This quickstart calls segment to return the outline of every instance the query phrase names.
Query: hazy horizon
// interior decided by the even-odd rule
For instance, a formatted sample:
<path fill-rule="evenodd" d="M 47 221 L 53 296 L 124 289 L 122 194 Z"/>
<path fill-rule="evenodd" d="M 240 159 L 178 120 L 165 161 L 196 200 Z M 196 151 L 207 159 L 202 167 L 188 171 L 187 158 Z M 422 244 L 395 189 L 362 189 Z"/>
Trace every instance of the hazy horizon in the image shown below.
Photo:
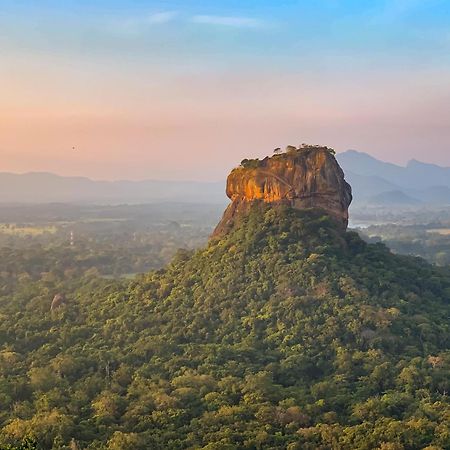
<path fill-rule="evenodd" d="M 353 148 L 390 162 L 404 165 L 410 158 L 450 167 L 450 107 L 450 71 L 449 2 L 438 0 L 335 1 L 331 0 L 274 3 L 266 0 L 245 2 L 191 1 L 154 1 L 84 0 L 63 2 L 44 0 L 39 2 L 4 0 L 0 12 L 0 49 L 3 57 L 0 72 L 0 137 L 1 171 L 19 173 L 40 171 L 99 179 L 221 180 L 243 157 L 268 155 L 274 147 L 304 142 L 328 145 L 339 151 Z"/>
<path fill-rule="evenodd" d="M 81 174 L 66 174 L 61 171 L 36 170 L 17 172 L 0 170 L 0 174 L 23 175 L 46 174 L 59 177 L 78 178 L 85 178 L 92 181 L 105 182 L 124 182 L 128 181 L 139 182 L 149 181 L 174 182 L 190 182 L 195 183 L 199 182 L 212 183 L 223 183 L 227 175 L 232 168 L 238 166 L 239 162 L 237 160 L 234 164 L 227 168 L 225 176 L 221 178 L 211 179 L 167 178 L 150 177 L 142 178 L 119 178 L 108 178 L 92 177 Z M 337 155 L 346 153 L 347 152 L 355 152 L 364 154 L 374 158 L 381 162 L 393 164 L 403 168 L 407 167 L 408 163 L 415 160 L 425 164 L 431 164 L 450 169 L 450 166 L 441 165 L 421 159 L 410 158 L 403 163 L 396 163 L 386 159 L 376 158 L 375 156 L 363 151 L 353 149 L 349 149 L 341 152 L 337 152 Z M 258 155 L 246 154 L 247 157 L 260 157 L 271 156 L 271 152 L 263 153 Z"/>

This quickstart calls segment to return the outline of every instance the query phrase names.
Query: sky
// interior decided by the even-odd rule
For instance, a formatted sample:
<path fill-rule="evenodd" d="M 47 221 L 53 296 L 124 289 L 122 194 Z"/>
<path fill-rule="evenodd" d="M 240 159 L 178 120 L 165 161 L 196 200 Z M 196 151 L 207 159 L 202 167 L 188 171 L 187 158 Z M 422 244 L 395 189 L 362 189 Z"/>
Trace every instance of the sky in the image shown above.
<path fill-rule="evenodd" d="M 329 145 L 339 151 L 358 149 L 386 161 L 402 164 L 413 158 L 450 167 L 450 2 L 446 0 L 230 0 L 224 1 L 64 0 L 0 0 L 0 171 L 20 172 L 41 171 L 103 179 L 147 179 L 220 180 L 245 157 L 264 157 L 276 147 L 305 143 Z"/>

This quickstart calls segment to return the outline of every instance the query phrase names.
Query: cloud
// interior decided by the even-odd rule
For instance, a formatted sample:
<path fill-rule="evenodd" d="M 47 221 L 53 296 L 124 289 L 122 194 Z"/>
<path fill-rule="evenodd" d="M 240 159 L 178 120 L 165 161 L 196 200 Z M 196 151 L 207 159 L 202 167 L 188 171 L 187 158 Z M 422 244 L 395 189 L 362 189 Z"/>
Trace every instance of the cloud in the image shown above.
<path fill-rule="evenodd" d="M 109 28 L 117 32 L 134 35 L 146 31 L 149 27 L 171 23 L 176 19 L 193 23 L 219 27 L 240 28 L 259 28 L 266 25 L 262 20 L 256 18 L 240 16 L 199 15 L 195 15 L 190 17 L 181 15 L 178 11 L 163 11 L 145 15 L 130 17 L 124 17 L 113 21 L 108 24 Z"/>
<path fill-rule="evenodd" d="M 113 21 L 108 24 L 108 28 L 121 32 L 134 34 L 135 33 L 139 33 L 146 30 L 148 27 L 170 23 L 177 17 L 178 13 L 177 11 L 164 11 L 136 17 L 126 17 Z"/>
<path fill-rule="evenodd" d="M 171 22 L 176 17 L 178 13 L 175 11 L 165 11 L 167 12 L 163 12 L 155 13 L 143 18 L 143 21 L 149 24 L 161 24 Z"/>
<path fill-rule="evenodd" d="M 238 28 L 256 28 L 261 26 L 264 24 L 261 20 L 254 18 L 238 16 L 226 16 L 204 15 L 196 15 L 191 18 L 191 21 L 195 23 L 202 24 L 217 26 L 233 27 Z"/>

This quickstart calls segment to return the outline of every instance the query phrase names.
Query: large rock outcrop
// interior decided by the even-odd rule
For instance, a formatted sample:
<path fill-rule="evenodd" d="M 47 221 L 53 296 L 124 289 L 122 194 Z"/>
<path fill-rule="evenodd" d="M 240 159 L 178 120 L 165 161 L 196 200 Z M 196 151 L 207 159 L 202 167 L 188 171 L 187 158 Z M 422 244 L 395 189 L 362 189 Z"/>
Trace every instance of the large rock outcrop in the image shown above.
<path fill-rule="evenodd" d="M 352 200 L 351 187 L 345 180 L 343 171 L 336 160 L 332 150 L 326 147 L 312 146 L 304 146 L 298 149 L 289 146 L 286 153 L 279 154 L 259 160 L 243 160 L 240 167 L 233 169 L 227 179 L 226 193 L 232 202 L 226 209 L 222 219 L 213 233 L 213 238 L 222 235 L 229 231 L 239 216 L 246 213 L 254 202 L 262 202 L 276 204 L 287 204 L 297 209 L 320 208 L 332 217 L 346 230 L 348 223 L 348 208 Z"/>

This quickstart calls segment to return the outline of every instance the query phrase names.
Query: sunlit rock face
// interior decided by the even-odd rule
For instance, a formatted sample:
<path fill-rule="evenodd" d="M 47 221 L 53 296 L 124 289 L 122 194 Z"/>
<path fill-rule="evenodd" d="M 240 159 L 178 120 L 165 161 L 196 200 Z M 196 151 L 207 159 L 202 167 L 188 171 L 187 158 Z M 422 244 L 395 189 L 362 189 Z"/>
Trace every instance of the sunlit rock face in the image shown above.
<path fill-rule="evenodd" d="M 343 171 L 336 160 L 332 151 L 326 147 L 315 147 L 291 148 L 285 153 L 279 154 L 259 160 L 244 160 L 239 167 L 232 170 L 227 179 L 226 193 L 232 202 L 225 211 L 222 219 L 213 233 L 213 237 L 227 233 L 232 227 L 236 217 L 248 211 L 250 205 L 255 202 L 260 202 L 276 204 L 287 204 L 298 209 L 319 208 L 331 216 L 346 229 L 348 224 L 348 209 L 352 200 L 351 187 L 345 180 Z"/>

